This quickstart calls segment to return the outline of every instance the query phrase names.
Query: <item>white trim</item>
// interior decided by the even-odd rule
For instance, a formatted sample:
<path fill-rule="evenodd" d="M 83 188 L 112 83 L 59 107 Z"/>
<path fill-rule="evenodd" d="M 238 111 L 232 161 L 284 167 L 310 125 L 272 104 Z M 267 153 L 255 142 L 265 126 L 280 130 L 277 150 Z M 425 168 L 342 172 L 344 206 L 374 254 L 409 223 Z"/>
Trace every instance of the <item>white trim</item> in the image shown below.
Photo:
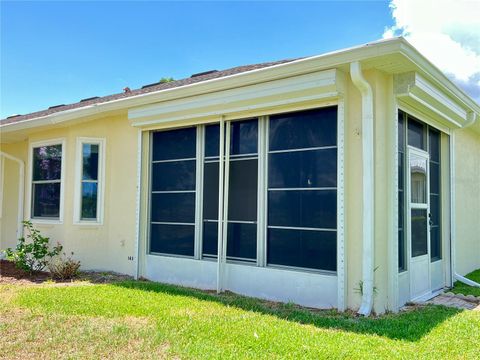
<path fill-rule="evenodd" d="M 407 176 L 405 197 L 407 197 L 406 219 L 407 219 L 405 228 L 407 235 L 406 237 L 407 241 L 408 257 L 407 255 L 410 288 L 410 300 L 417 301 L 424 296 L 427 296 L 432 293 L 431 278 L 431 268 L 430 227 L 429 223 L 430 203 L 430 163 L 430 155 L 427 151 L 408 145 L 406 146 L 406 163 L 408 166 L 405 170 Z M 426 232 L 427 238 L 427 253 L 423 255 L 413 256 L 412 253 L 412 220 L 411 216 L 412 210 L 425 210 L 427 217 L 427 228 Z M 426 163 L 426 174 L 425 203 L 412 203 L 411 200 L 412 195 L 411 170 L 411 155 L 420 156 Z M 422 257 L 427 257 L 428 269 L 427 274 L 422 275 L 427 277 L 429 286 L 426 293 L 420 294 L 421 295 L 415 294 L 415 298 L 413 298 L 412 290 L 415 276 L 413 269 L 412 262 Z"/>
<path fill-rule="evenodd" d="M 265 266 L 265 259 L 266 229 L 267 225 L 266 200 L 267 190 L 268 184 L 266 183 L 267 155 L 266 140 L 267 133 L 266 129 L 268 120 L 266 116 L 258 117 L 258 167 L 257 212 L 257 241 L 256 264 L 257 266 L 261 267 Z"/>
<path fill-rule="evenodd" d="M 391 212 L 392 216 L 389 220 L 390 224 L 390 246 L 388 254 L 389 257 L 388 262 L 389 271 L 388 284 L 388 294 L 390 310 L 396 313 L 399 309 L 399 273 L 399 253 L 398 249 L 399 245 L 399 203 L 399 161 L 399 133 L 398 128 L 399 108 L 394 96 L 393 99 L 393 112 L 391 122 L 393 129 L 389 128 L 391 131 L 387 132 L 395 139 L 391 139 L 394 148 L 390 147 L 390 151 L 393 151 L 393 162 L 387 171 L 394 176 L 389 176 L 393 181 L 391 185 L 390 194 L 391 201 L 389 202 L 392 207 Z M 403 127 L 406 122 L 403 118 Z M 403 130 L 405 134 L 405 128 Z M 402 190 L 405 192 L 405 188 Z"/>
<path fill-rule="evenodd" d="M 345 199 L 344 195 L 345 169 L 345 137 L 344 133 L 345 119 L 345 108 L 344 99 L 339 99 L 337 107 L 337 188 L 336 186 L 337 195 L 337 268 L 336 272 L 337 276 L 337 309 L 340 311 L 345 311 L 347 307 L 347 290 L 345 285 L 349 283 L 348 282 L 346 267 L 347 265 L 345 235 Z"/>
<path fill-rule="evenodd" d="M 438 130 L 447 134 L 448 136 L 452 132 L 450 128 L 434 120 L 428 115 L 421 111 L 417 108 L 406 103 L 400 98 L 396 98 L 397 104 L 397 109 L 402 111 L 410 117 L 412 117 Z M 408 133 L 408 128 L 407 131 Z"/>
<path fill-rule="evenodd" d="M 203 237 L 203 190 L 204 186 L 203 182 L 204 166 L 203 164 L 205 156 L 204 151 L 205 137 L 205 127 L 202 125 L 196 127 L 197 130 L 196 135 L 196 172 L 195 195 L 196 193 L 195 202 L 195 225 L 194 248 L 194 259 L 202 259 Z"/>
<path fill-rule="evenodd" d="M 105 174 L 106 154 L 106 138 L 76 137 L 75 170 L 75 185 L 73 207 L 73 225 L 103 225 L 104 213 Z M 81 219 L 81 191 L 83 171 L 83 144 L 99 145 L 98 173 L 97 188 L 97 216 L 95 220 L 85 220 Z"/>
<path fill-rule="evenodd" d="M 223 248 L 222 244 L 223 236 L 223 226 L 219 226 L 223 223 L 223 217 L 224 213 L 223 209 L 224 203 L 224 193 L 223 189 L 224 183 L 224 169 L 225 161 L 219 161 L 219 185 L 218 208 L 218 219 L 219 223 L 217 235 L 217 278 L 216 285 L 217 293 L 219 293 L 223 290 L 222 283 L 222 275 L 223 271 L 222 256 L 221 256 Z M 225 130 L 224 132 L 225 121 L 223 117 L 221 117 L 219 127 L 219 159 L 224 159 L 224 144 Z"/>
<path fill-rule="evenodd" d="M 66 158 L 66 138 L 58 138 L 56 139 L 52 139 L 33 142 L 29 142 L 28 167 L 28 177 L 27 198 L 28 198 L 27 205 L 27 219 L 35 224 L 63 224 L 64 214 L 65 188 Z M 61 168 L 60 191 L 60 196 L 59 215 L 58 219 L 48 218 L 33 218 L 32 215 L 32 195 L 33 177 L 33 149 L 44 146 L 51 146 L 54 145 L 62 145 Z"/>
<path fill-rule="evenodd" d="M 450 252 L 451 260 L 450 264 L 451 268 L 450 275 L 451 277 L 450 282 L 453 286 L 455 280 L 456 268 L 456 184 L 455 167 L 456 163 L 455 158 L 455 143 L 456 141 L 455 136 L 455 132 L 450 133 L 450 165 L 450 217 Z"/>
<path fill-rule="evenodd" d="M 229 187 L 230 165 L 230 154 L 231 132 L 231 122 L 226 120 L 225 125 L 226 125 L 225 132 L 225 157 L 224 174 L 223 197 L 224 195 L 223 214 L 222 220 L 218 226 L 223 228 L 222 235 L 222 239 L 218 240 L 221 245 L 221 252 L 218 253 L 218 257 L 221 265 L 221 270 L 219 282 L 221 291 L 224 291 L 225 283 L 225 267 L 227 255 L 228 223 L 229 213 L 228 215 L 229 203 Z"/>

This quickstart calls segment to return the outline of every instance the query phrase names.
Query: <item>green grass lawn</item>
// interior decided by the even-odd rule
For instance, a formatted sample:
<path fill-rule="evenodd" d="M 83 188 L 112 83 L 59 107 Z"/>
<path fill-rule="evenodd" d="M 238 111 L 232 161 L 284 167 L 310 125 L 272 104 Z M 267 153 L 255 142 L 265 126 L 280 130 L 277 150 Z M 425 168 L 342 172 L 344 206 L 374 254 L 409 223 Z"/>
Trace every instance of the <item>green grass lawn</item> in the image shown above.
<path fill-rule="evenodd" d="M 454 293 L 468 295 L 480 296 L 480 288 L 467 285 L 458 281 L 456 282 L 455 282 L 454 286 L 451 291 Z M 466 277 L 478 283 L 480 283 L 480 269 L 478 269 L 466 275 Z"/>
<path fill-rule="evenodd" d="M 377 318 L 358 318 L 351 314 L 341 314 L 334 311 L 309 311 L 289 304 L 283 305 L 227 294 L 219 296 L 195 290 L 147 282 L 126 281 L 112 284 L 62 286 L 49 284 L 28 286 L 0 285 L 0 358 L 130 358 L 233 358 L 238 359 L 313 358 L 397 358 L 401 359 L 436 358 L 457 358 L 472 359 L 480 357 L 480 312 L 464 311 L 436 306 L 428 306 L 396 315 L 391 314 Z"/>

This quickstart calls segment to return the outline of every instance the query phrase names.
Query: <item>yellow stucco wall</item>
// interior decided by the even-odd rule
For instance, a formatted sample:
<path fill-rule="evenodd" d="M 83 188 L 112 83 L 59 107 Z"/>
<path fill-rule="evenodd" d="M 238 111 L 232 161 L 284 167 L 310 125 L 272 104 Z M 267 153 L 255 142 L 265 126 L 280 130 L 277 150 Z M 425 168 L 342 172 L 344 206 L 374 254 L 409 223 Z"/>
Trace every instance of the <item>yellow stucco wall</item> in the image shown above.
<path fill-rule="evenodd" d="M 28 141 L 21 144 L 4 144 L 2 150 L 23 160 L 26 164 L 25 205 L 25 218 L 29 213 L 29 192 L 28 177 L 30 166 L 28 162 L 28 143 L 63 138 L 66 142 L 64 205 L 64 216 L 62 224 L 36 224 L 37 228 L 54 242 L 62 243 L 66 253 L 74 252 L 74 257 L 80 260 L 84 269 L 109 270 L 134 275 L 134 261 L 126 259 L 136 255 L 135 244 L 137 161 L 137 130 L 130 126 L 126 115 L 100 119 L 67 127 L 63 127 L 34 134 L 29 137 Z M 104 220 L 102 225 L 75 225 L 73 221 L 76 141 L 77 137 L 105 138 L 106 142 L 105 193 L 105 203 Z M 7 196 L 3 206 L 7 209 L 5 220 L 16 217 L 15 203 L 16 199 L 12 191 L 13 180 L 8 182 L 4 192 Z M 16 170 L 8 168 L 7 178 L 14 177 Z M 2 233 L 4 227 L 11 228 L 10 219 L 7 225 L 2 225 Z M 8 235 L 9 246 L 11 241 L 11 235 Z M 2 241 L 1 248 L 5 247 Z"/>
<path fill-rule="evenodd" d="M 480 268 L 480 135 L 475 133 L 469 129 L 459 130 L 455 132 L 455 169 L 456 217 L 455 232 L 456 230 L 456 255 L 455 260 L 457 272 L 463 275 L 476 269 Z"/>

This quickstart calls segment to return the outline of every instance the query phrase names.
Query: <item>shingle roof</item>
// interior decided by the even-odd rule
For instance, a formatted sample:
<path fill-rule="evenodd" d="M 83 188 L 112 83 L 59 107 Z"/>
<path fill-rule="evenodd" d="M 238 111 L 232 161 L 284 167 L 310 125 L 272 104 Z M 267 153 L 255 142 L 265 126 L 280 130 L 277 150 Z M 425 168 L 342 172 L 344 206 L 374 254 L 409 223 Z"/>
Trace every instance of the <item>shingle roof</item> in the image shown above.
<path fill-rule="evenodd" d="M 154 92 L 167 89 L 174 88 L 232 75 L 272 66 L 281 64 L 293 61 L 298 59 L 286 59 L 279 61 L 240 66 L 224 70 L 211 72 L 200 73 L 188 78 L 165 83 L 156 83 L 144 86 L 142 88 L 101 97 L 94 97 L 85 99 L 75 103 L 63 105 L 58 105 L 52 106 L 47 109 L 27 114 L 8 117 L 0 120 L 0 125 L 8 124 L 41 117 L 60 112 L 89 106 L 94 104 L 98 104 L 120 99 L 127 98 L 142 94 Z"/>

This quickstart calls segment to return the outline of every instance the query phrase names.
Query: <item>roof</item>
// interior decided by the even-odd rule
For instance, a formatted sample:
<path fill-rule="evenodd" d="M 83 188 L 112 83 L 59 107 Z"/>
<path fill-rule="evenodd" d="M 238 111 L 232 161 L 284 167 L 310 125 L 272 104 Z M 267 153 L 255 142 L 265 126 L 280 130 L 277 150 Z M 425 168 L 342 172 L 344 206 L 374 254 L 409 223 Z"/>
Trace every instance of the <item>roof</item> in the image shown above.
<path fill-rule="evenodd" d="M 31 113 L 20 115 L 14 115 L 0 120 L 0 125 L 9 124 L 46 116 L 52 114 L 74 109 L 90 106 L 90 105 L 103 103 L 115 100 L 127 98 L 139 95 L 167 89 L 180 87 L 209 80 L 215 79 L 272 66 L 298 60 L 299 58 L 294 59 L 286 59 L 272 62 L 268 62 L 239 66 L 219 71 L 210 71 L 192 75 L 191 77 L 164 83 L 156 83 L 148 85 L 126 92 L 118 93 L 101 97 L 95 97 L 87 98 L 78 102 L 70 104 L 52 106 L 47 109 Z"/>
<path fill-rule="evenodd" d="M 385 73 L 394 75 L 410 73 L 417 73 L 436 86 L 449 102 L 453 101 L 462 113 L 469 115 L 462 123 L 472 123 L 480 134 L 480 105 L 455 84 L 406 40 L 401 37 L 389 39 L 385 39 L 349 48 L 313 56 L 236 67 L 220 71 L 212 71 L 196 74 L 188 78 L 167 83 L 158 83 L 146 85 L 139 89 L 107 96 L 88 98 L 73 104 L 53 106 L 45 110 L 0 120 L 0 142 L 10 142 L 25 139 L 31 131 L 36 131 L 72 121 L 87 121 L 95 118 L 102 114 L 111 114 L 153 104 L 210 93 L 293 77 L 329 69 L 336 69 L 348 74 L 352 62 L 360 62 L 363 70 L 376 69 Z"/>

